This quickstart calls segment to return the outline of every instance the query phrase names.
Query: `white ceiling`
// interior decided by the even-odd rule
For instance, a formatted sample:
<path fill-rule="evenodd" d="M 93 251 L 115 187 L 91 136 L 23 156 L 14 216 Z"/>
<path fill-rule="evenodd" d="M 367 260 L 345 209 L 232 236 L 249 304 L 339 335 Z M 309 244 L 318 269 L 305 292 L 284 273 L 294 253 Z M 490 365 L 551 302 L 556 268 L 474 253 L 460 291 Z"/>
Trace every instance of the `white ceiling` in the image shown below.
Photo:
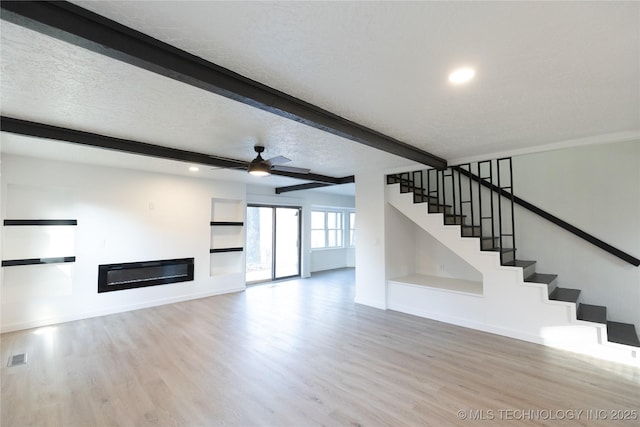
<path fill-rule="evenodd" d="M 75 1 L 79 5 L 232 70 L 451 161 L 506 152 L 533 151 L 554 144 L 621 140 L 640 136 L 640 2 L 147 2 Z M 285 155 L 293 160 L 289 165 L 311 168 L 313 172 L 339 177 L 374 168 L 385 169 L 414 165 L 402 159 L 209 93 L 2 21 L 1 67 L 2 115 L 245 160 L 253 158 L 252 146 L 259 142 L 267 146 L 266 156 Z M 447 73 L 459 64 L 475 66 L 477 78 L 464 88 L 448 85 Z M 3 140 L 2 152 L 44 153 L 41 145 Z M 69 158 L 79 159 L 68 144 L 59 144 L 54 151 L 60 156 L 69 148 Z M 98 162 L 106 156 L 86 153 L 81 158 Z"/>

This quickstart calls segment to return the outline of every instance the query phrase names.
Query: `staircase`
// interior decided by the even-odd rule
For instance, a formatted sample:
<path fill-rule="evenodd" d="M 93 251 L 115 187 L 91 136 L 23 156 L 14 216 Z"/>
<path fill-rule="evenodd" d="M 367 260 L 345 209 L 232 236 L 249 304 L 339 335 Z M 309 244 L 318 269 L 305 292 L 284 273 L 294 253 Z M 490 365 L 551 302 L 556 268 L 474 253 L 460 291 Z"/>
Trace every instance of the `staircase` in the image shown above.
<path fill-rule="evenodd" d="M 411 196 L 413 205 L 426 206 L 427 216 L 442 215 L 442 226 L 459 226 L 459 235 L 464 240 L 477 239 L 477 248 L 481 253 L 498 253 L 500 266 L 521 268 L 523 283 L 546 285 L 546 300 L 572 304 L 571 314 L 576 317 L 567 324 L 583 324 L 574 320 L 584 321 L 606 330 L 606 334 L 598 332 L 600 341 L 635 348 L 632 355 L 636 356 L 640 341 L 633 324 L 607 321 L 607 307 L 580 303 L 580 289 L 561 288 L 557 286 L 557 275 L 536 272 L 536 261 L 519 260 L 516 256 L 515 233 L 511 165 L 511 158 L 455 166 L 445 170 L 430 170 L 388 175 L 387 185 L 399 184 L 399 193 Z M 413 209 L 408 216 L 425 229 L 433 227 L 419 220 L 419 213 Z M 404 213 L 400 201 L 391 204 Z M 430 233 L 435 230 L 426 229 Z"/>

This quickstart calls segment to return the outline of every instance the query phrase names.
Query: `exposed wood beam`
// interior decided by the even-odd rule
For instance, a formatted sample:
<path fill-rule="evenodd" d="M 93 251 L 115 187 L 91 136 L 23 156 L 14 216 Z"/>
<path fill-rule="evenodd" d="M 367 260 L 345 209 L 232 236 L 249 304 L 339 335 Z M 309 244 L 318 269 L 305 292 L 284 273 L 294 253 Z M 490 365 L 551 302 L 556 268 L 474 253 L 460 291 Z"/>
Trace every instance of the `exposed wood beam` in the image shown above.
<path fill-rule="evenodd" d="M 275 193 L 278 194 L 295 191 L 318 188 L 335 185 L 333 184 L 318 182 L 312 182 L 308 183 L 283 187 L 278 187 L 275 189 Z"/>
<path fill-rule="evenodd" d="M 339 182 L 332 184 L 325 182 L 314 182 L 302 184 L 283 187 L 277 187 L 275 190 L 276 194 L 279 194 L 287 192 L 303 190 L 324 187 L 333 185 L 337 185 L 351 183 L 355 183 L 355 177 L 353 175 L 337 179 Z"/>
<path fill-rule="evenodd" d="M 221 157 L 195 152 L 113 137 L 23 120 L 9 117 L 0 116 L 0 129 L 4 132 L 47 139 L 62 141 L 99 148 L 165 159 L 181 161 L 217 167 L 247 170 L 249 162 Z M 272 171 L 272 174 L 303 180 L 324 182 L 330 184 L 341 184 L 345 178 L 339 178 L 316 174 L 306 174 L 276 171 Z"/>
<path fill-rule="evenodd" d="M 95 52 L 194 86 L 208 91 L 371 147 L 440 169 L 447 168 L 446 160 L 388 136 L 238 74 L 75 5 L 67 2 L 1 1 L 2 19 Z"/>
<path fill-rule="evenodd" d="M 304 174 L 289 172 L 273 170 L 272 169 L 271 174 L 281 176 L 293 178 L 298 178 L 303 175 L 307 181 L 317 181 L 322 182 L 333 185 L 341 184 L 342 178 L 330 177 L 325 176 L 316 174 L 308 173 L 310 174 Z"/>

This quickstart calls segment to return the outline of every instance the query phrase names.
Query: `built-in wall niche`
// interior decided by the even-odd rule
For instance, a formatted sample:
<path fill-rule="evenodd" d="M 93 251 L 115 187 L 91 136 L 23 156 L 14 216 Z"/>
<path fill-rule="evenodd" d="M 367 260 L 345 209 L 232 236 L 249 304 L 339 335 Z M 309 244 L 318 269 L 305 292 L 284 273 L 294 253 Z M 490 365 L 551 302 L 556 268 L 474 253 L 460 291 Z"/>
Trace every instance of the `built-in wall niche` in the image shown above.
<path fill-rule="evenodd" d="M 3 258 L 2 262 L 3 276 L 2 294 L 4 303 L 13 303 L 38 298 L 59 296 L 72 294 L 73 263 L 75 262 L 75 238 L 77 219 L 6 219 L 3 223 Z"/>
<path fill-rule="evenodd" d="M 244 219 L 245 205 L 242 200 L 234 199 L 224 199 L 214 198 L 211 205 L 210 238 L 210 275 L 214 276 L 238 273 L 244 274 Z"/>
<path fill-rule="evenodd" d="M 41 264 L 53 264 L 71 262 L 75 262 L 75 228 L 78 220 L 66 219 L 8 219 L 4 221 L 3 238 L 3 254 L 2 267 L 8 267 Z"/>

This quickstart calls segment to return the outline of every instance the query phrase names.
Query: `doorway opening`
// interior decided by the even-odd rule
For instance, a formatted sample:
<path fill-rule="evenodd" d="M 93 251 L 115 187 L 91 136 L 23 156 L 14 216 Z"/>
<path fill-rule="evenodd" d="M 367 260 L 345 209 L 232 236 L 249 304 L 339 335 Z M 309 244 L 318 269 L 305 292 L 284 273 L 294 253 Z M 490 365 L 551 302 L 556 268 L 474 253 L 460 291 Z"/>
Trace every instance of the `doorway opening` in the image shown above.
<path fill-rule="evenodd" d="M 246 283 L 251 284 L 301 276 L 301 260 L 301 207 L 291 207 L 256 205 L 248 205 L 247 209 L 246 230 L 247 234 L 246 257 Z"/>

